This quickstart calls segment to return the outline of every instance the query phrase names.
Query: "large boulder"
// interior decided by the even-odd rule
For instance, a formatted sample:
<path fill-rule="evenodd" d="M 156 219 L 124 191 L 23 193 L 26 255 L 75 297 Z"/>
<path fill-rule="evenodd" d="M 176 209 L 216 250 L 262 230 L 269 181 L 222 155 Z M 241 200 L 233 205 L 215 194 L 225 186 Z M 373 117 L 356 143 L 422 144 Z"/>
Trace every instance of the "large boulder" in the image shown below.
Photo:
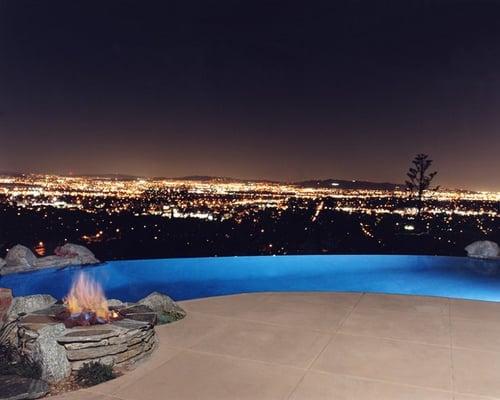
<path fill-rule="evenodd" d="M 41 378 L 49 382 L 58 382 L 68 377 L 71 373 L 71 365 L 68 360 L 64 346 L 60 345 L 57 340 L 66 330 L 65 326 L 62 324 L 47 325 L 42 328 L 37 330 L 38 335 L 31 356 L 36 362 L 40 363 L 42 372 Z"/>
<path fill-rule="evenodd" d="M 2 258 L 0 256 L 0 270 L 6 265 L 6 261 Z"/>
<path fill-rule="evenodd" d="M 67 243 L 67 244 L 57 247 L 55 251 L 56 256 L 72 259 L 74 264 L 96 264 L 100 262 L 91 251 L 87 248 L 83 246 L 71 243 Z"/>
<path fill-rule="evenodd" d="M 469 257 L 482 258 L 486 259 L 489 258 L 495 258 L 500 257 L 500 248 L 498 244 L 494 242 L 485 240 L 486 241 L 477 241 L 472 243 L 465 247 L 466 252 Z"/>
<path fill-rule="evenodd" d="M 25 246 L 19 244 L 12 247 L 8 252 L 5 259 L 5 268 L 14 267 L 32 267 L 36 261 L 36 257 L 30 249 Z"/>
<path fill-rule="evenodd" d="M 174 301 L 168 296 L 157 292 L 154 292 L 142 299 L 137 303 L 150 307 L 157 315 L 159 324 L 164 324 L 179 320 L 186 316 L 186 312 Z"/>
<path fill-rule="evenodd" d="M 71 258 L 67 257 L 62 257 L 55 255 L 48 256 L 39 258 L 34 262 L 34 266 L 38 268 L 59 267 L 63 267 L 75 264 L 79 264 L 79 259 L 76 257 Z"/>
<path fill-rule="evenodd" d="M 26 314 L 31 313 L 35 311 L 41 310 L 50 307 L 58 301 L 52 296 L 47 294 L 36 294 L 38 295 L 33 295 L 17 297 L 14 297 L 9 313 L 9 319 L 15 319 L 20 314 Z"/>

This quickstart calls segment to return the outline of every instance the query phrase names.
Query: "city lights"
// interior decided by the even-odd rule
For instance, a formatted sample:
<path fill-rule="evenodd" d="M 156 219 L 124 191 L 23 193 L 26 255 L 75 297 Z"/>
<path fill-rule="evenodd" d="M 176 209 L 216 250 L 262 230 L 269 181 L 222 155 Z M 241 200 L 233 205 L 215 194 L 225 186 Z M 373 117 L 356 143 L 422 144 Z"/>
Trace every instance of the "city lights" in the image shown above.
<path fill-rule="evenodd" d="M 153 242 L 158 244 L 159 254 L 185 255 L 202 254 L 235 254 L 249 247 L 255 254 L 287 254 L 306 251 L 324 252 L 361 250 L 370 252 L 405 251 L 403 243 L 411 235 L 418 236 L 425 230 L 428 249 L 436 249 L 433 240 L 440 244 L 443 253 L 460 252 L 464 241 L 495 235 L 500 213 L 500 193 L 453 190 L 441 190 L 426 196 L 422 213 L 422 223 L 417 227 L 417 209 L 405 190 L 350 189 L 329 185 L 311 187 L 300 184 L 258 181 L 248 181 L 213 178 L 185 179 L 161 179 L 25 174 L 0 177 L 0 205 L 6 218 L 23 218 L 22 235 L 32 242 L 38 254 L 45 254 L 45 247 L 69 240 L 80 241 L 90 246 L 105 244 L 115 246 L 136 241 L 142 245 L 131 254 L 142 254 Z M 32 231 L 29 227 L 33 223 L 40 224 L 36 231 Z M 179 222 L 184 230 L 181 235 L 178 231 Z"/>
<path fill-rule="evenodd" d="M 287 210 L 292 200 L 300 201 L 298 207 L 305 207 L 307 202 L 315 202 L 315 209 L 312 219 L 313 223 L 324 208 L 351 213 L 414 215 L 417 209 L 405 206 L 404 201 L 408 196 L 405 191 L 367 190 L 346 190 L 335 186 L 328 188 L 312 188 L 273 182 L 231 181 L 218 179 L 204 180 L 158 179 L 126 179 L 95 177 L 82 177 L 29 174 L 30 175 L 6 176 L 0 178 L 0 193 L 4 201 L 21 208 L 41 210 L 46 207 L 81 210 L 92 213 L 101 212 L 112 214 L 129 211 L 139 215 L 157 215 L 167 218 L 195 218 L 211 220 L 238 219 L 260 209 Z M 499 217 L 497 205 L 500 200 L 500 193 L 450 190 L 443 190 L 429 196 L 425 213 L 432 215 L 438 214 L 468 216 L 484 216 L 495 218 Z M 324 199 L 335 200 L 327 204 Z"/>

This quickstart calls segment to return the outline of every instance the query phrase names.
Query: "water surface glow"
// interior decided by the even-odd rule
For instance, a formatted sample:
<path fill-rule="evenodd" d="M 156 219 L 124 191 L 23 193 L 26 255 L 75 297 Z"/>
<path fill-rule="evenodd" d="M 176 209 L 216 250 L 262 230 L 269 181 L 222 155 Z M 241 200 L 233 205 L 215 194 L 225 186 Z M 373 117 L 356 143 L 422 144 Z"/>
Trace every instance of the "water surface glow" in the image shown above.
<path fill-rule="evenodd" d="M 500 261 L 471 259 L 463 257 L 414 256 L 396 255 L 306 255 L 302 256 L 272 256 L 164 259 L 113 261 L 90 267 L 70 267 L 62 270 L 50 269 L 28 273 L 8 275 L 0 278 L 0 286 L 12 288 L 16 296 L 43 293 L 48 293 L 59 299 L 65 296 L 75 275 L 84 268 L 87 273 L 102 284 L 108 298 L 115 298 L 127 301 L 135 301 L 154 291 L 164 292 L 177 300 L 250 292 L 273 291 L 326 291 L 371 292 L 439 296 L 481 300 L 500 301 Z"/>

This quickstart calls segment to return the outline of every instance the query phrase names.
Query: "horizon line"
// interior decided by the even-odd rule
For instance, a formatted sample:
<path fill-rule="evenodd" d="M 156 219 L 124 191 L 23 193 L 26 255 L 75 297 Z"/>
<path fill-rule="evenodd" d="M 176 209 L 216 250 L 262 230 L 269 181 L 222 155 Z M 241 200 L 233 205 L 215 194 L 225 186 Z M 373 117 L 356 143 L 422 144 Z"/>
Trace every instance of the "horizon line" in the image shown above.
<path fill-rule="evenodd" d="M 136 179 L 157 180 L 222 180 L 233 181 L 256 182 L 262 182 L 280 184 L 286 184 L 295 185 L 315 182 L 319 183 L 329 181 L 351 183 L 365 183 L 375 185 L 391 185 L 400 188 L 406 187 L 404 183 L 398 183 L 387 181 L 375 181 L 360 179 L 354 179 L 318 178 L 313 178 L 291 181 L 293 180 L 283 180 L 260 178 L 242 178 L 225 176 L 194 174 L 182 176 L 175 176 L 171 177 L 165 176 L 141 175 L 122 173 L 65 173 L 22 171 L 12 171 L 0 170 L 0 175 L 12 176 L 19 175 L 46 175 L 66 177 L 87 177 L 104 178 L 108 177 Z M 500 190 L 484 190 L 464 188 L 457 188 L 441 187 L 442 190 L 472 192 L 500 193 Z"/>

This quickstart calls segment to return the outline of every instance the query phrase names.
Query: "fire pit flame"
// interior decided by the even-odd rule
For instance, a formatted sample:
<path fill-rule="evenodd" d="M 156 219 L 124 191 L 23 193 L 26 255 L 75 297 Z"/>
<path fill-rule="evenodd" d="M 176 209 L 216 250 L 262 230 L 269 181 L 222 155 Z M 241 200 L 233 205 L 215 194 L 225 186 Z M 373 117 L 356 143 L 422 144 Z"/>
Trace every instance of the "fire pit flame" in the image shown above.
<path fill-rule="evenodd" d="M 108 303 L 101 285 L 92 278 L 81 272 L 73 283 L 68 295 L 64 300 L 65 310 L 58 315 L 57 318 L 64 321 L 66 327 L 95 325 L 96 324 L 104 324 L 114 320 L 123 318 L 118 311 L 109 309 Z"/>
<path fill-rule="evenodd" d="M 65 300 L 66 306 L 71 315 L 91 312 L 98 318 L 106 321 L 109 320 L 110 314 L 108 303 L 101 285 L 91 278 L 86 275 L 85 273 L 81 272 L 73 283 L 69 293 Z"/>

